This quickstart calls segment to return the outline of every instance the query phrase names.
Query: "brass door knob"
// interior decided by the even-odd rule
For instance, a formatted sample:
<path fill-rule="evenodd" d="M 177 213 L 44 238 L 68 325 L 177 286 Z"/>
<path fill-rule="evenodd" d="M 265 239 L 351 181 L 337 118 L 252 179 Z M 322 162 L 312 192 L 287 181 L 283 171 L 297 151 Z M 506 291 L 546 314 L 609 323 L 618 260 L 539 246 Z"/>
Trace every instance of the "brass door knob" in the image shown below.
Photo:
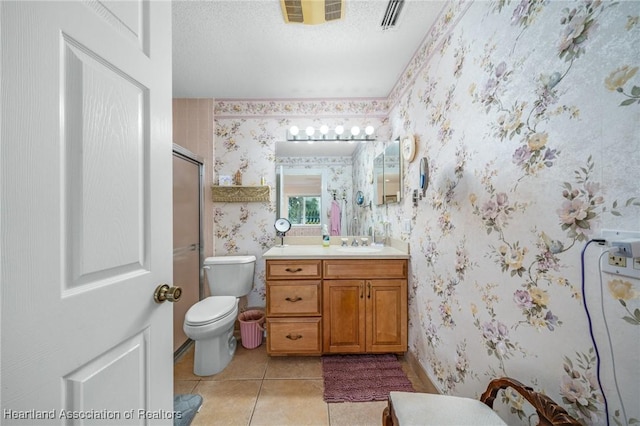
<path fill-rule="evenodd" d="M 177 286 L 171 286 L 164 284 L 157 287 L 154 293 L 154 301 L 157 303 L 162 303 L 166 301 L 173 302 L 177 302 L 181 298 L 182 292 L 181 288 Z"/>

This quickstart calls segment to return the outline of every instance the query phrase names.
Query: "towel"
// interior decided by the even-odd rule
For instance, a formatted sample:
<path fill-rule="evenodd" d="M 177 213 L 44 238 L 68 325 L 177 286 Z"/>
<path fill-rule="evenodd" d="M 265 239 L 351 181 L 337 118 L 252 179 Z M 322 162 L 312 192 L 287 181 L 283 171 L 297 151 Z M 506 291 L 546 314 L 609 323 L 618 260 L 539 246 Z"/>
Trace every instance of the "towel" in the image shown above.
<path fill-rule="evenodd" d="M 330 236 L 337 236 L 341 235 L 341 210 L 340 205 L 337 200 L 333 200 L 330 207 Z"/>

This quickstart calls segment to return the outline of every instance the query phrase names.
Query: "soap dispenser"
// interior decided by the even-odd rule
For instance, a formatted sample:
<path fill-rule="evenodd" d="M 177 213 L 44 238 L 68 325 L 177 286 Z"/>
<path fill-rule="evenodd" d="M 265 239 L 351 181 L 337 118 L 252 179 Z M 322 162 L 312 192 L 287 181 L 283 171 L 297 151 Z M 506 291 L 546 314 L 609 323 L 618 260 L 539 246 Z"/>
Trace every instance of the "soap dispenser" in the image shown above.
<path fill-rule="evenodd" d="M 329 247 L 330 245 L 330 236 L 328 230 L 328 228 L 326 224 L 325 223 L 322 227 L 322 243 L 323 247 Z"/>

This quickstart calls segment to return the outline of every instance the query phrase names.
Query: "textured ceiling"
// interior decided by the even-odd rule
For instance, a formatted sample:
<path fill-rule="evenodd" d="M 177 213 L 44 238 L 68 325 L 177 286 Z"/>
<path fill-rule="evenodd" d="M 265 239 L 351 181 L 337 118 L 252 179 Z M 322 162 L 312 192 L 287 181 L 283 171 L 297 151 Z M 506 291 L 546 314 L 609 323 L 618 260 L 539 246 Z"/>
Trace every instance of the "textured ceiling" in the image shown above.
<path fill-rule="evenodd" d="M 384 31 L 379 27 L 387 4 L 387 0 L 345 0 L 345 16 L 343 20 L 317 25 L 285 24 L 279 0 L 216 0 L 208 1 L 173 1 L 173 97 L 180 98 L 258 99 L 353 98 L 386 98 L 442 9 L 445 1 L 406 0 L 396 28 Z"/>

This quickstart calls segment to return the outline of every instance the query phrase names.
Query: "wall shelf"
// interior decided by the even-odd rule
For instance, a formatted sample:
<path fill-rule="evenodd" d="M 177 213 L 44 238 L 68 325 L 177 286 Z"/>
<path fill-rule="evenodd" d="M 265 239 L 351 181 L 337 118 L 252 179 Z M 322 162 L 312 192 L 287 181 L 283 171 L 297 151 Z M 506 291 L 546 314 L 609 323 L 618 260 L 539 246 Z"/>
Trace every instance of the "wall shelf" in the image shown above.
<path fill-rule="evenodd" d="M 213 202 L 270 202 L 270 186 L 239 186 L 235 185 L 231 186 L 224 186 L 214 185 L 212 188 L 212 198 Z"/>

